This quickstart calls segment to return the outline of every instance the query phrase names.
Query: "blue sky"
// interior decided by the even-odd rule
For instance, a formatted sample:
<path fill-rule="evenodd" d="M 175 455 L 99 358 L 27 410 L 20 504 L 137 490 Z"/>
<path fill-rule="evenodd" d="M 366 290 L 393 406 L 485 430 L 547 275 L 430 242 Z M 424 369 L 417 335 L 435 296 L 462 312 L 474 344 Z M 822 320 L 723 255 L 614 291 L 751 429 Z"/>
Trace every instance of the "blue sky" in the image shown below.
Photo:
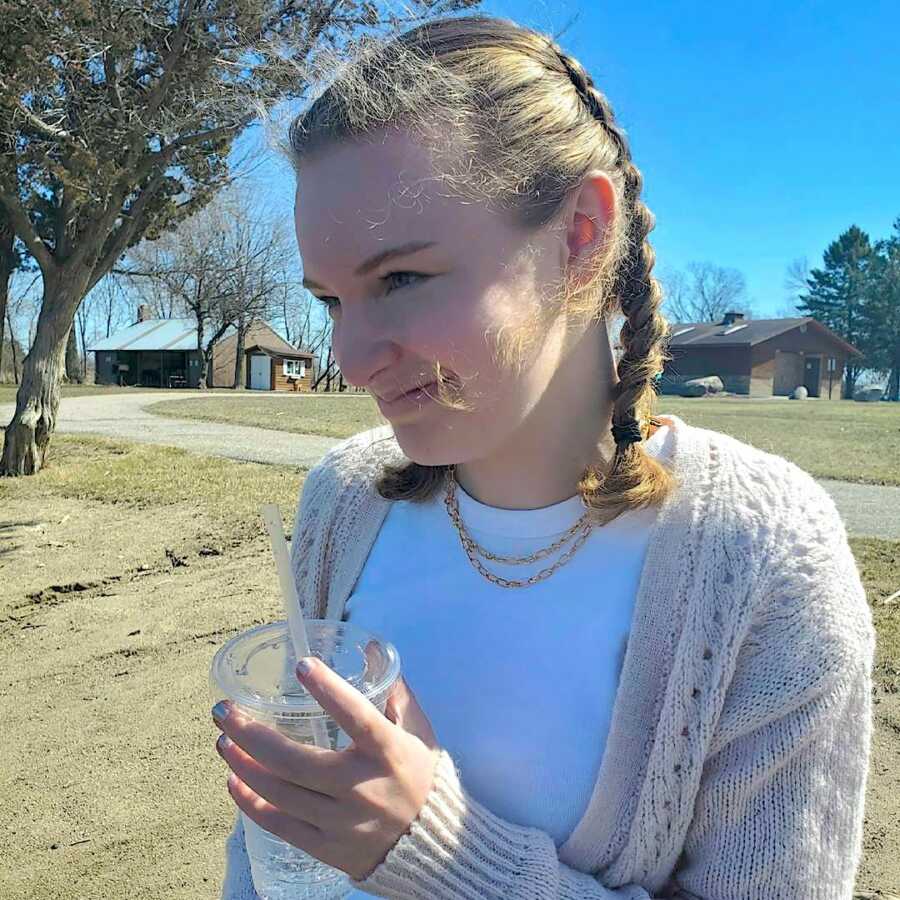
<path fill-rule="evenodd" d="M 593 0 L 561 3 L 531 0 L 489 0 L 480 9 L 559 35 L 561 46 L 581 60 L 611 101 L 645 179 L 644 198 L 658 219 L 652 237 L 660 270 L 681 269 L 694 260 L 738 268 L 746 277 L 749 297 L 757 316 L 786 314 L 785 269 L 794 258 L 806 256 L 812 266 L 819 264 L 827 244 L 853 223 L 875 238 L 887 236 L 900 208 L 900 4 L 893 2 L 846 3 L 835 0 L 749 3 L 669 2 L 604 3 Z M 279 208 L 290 210 L 291 180 L 282 166 L 264 165 L 253 176 L 254 185 Z"/>

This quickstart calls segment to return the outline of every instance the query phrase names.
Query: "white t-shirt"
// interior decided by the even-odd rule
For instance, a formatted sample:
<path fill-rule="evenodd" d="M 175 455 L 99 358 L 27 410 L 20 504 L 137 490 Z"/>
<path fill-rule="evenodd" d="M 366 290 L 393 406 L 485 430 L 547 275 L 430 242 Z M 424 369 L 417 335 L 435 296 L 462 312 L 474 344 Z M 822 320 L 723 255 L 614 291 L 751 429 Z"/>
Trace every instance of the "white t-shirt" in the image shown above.
<path fill-rule="evenodd" d="M 393 502 L 345 609 L 344 618 L 392 642 L 399 652 L 403 675 L 428 716 L 439 741 L 455 760 L 465 789 L 492 812 L 512 822 L 546 831 L 560 848 L 581 819 L 590 798 L 603 753 L 642 567 L 656 510 L 648 509 L 625 513 L 606 525 L 595 529 L 573 557 L 540 584 L 507 589 L 488 581 L 471 566 L 440 495 L 427 503 Z M 507 510 L 480 504 L 457 486 L 460 518 L 479 545 L 499 555 L 525 556 L 559 538 L 585 512 L 579 496 L 537 510 Z M 481 559 L 490 571 L 518 581 L 552 564 L 569 545 L 530 565 L 509 565 Z M 662 425 L 645 444 L 647 452 L 666 459 L 671 449 L 670 428 Z M 354 890 L 353 900 L 371 895 Z"/>

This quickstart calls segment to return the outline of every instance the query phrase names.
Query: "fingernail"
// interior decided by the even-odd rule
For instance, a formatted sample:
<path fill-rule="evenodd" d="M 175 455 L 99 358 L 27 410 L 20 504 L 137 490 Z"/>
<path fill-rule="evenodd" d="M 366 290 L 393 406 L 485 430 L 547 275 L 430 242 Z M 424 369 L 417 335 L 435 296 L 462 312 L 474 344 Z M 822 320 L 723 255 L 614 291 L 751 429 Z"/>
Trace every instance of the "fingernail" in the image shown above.
<path fill-rule="evenodd" d="M 297 673 L 299 677 L 307 677 L 312 671 L 313 664 L 311 657 L 303 657 L 297 664 Z"/>
<path fill-rule="evenodd" d="M 226 700 L 224 700 L 217 703 L 212 709 L 212 718 L 219 727 L 230 712 L 230 707 Z"/>

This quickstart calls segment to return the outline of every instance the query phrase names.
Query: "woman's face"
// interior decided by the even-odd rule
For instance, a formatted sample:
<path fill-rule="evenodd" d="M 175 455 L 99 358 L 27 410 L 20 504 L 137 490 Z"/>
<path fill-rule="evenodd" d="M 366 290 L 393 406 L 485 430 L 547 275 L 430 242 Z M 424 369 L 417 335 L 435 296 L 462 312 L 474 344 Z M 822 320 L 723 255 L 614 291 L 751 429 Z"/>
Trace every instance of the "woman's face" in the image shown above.
<path fill-rule="evenodd" d="M 392 131 L 368 142 L 336 144 L 301 163 L 296 208 L 296 228 L 307 287 L 328 305 L 333 321 L 333 351 L 346 382 L 368 389 L 393 427 L 400 446 L 409 458 L 424 465 L 463 463 L 514 443 L 545 391 L 564 354 L 563 330 L 554 324 L 528 354 L 519 373 L 500 365 L 494 349 L 498 335 L 527 323 L 563 271 L 568 256 L 565 237 L 550 228 L 526 231 L 479 203 L 459 200 L 440 187 L 426 149 L 405 133 Z M 391 403 L 396 396 L 433 380 L 435 362 L 470 409 L 453 409 L 434 401 L 435 388 Z"/>

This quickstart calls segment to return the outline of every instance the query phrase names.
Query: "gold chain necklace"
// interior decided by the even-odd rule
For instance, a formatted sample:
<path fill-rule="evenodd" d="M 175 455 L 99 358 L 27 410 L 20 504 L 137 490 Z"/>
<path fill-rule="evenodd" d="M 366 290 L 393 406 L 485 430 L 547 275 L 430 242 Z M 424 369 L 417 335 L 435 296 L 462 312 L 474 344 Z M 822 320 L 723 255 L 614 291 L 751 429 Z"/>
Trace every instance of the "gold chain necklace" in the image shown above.
<path fill-rule="evenodd" d="M 525 557 L 515 557 L 495 555 L 480 546 L 467 532 L 460 518 L 456 497 L 454 467 L 450 465 L 448 472 L 446 493 L 444 501 L 450 517 L 459 534 L 462 545 L 470 561 L 479 573 L 488 580 L 503 587 L 522 587 L 532 585 L 546 579 L 573 556 L 590 534 L 594 524 L 586 512 L 564 535 L 551 545 Z M 559 549 L 578 532 L 580 533 L 570 548 L 552 565 L 523 580 L 506 579 L 489 571 L 478 558 L 478 554 L 494 561 L 515 564 L 523 564 L 536 561 Z"/>

